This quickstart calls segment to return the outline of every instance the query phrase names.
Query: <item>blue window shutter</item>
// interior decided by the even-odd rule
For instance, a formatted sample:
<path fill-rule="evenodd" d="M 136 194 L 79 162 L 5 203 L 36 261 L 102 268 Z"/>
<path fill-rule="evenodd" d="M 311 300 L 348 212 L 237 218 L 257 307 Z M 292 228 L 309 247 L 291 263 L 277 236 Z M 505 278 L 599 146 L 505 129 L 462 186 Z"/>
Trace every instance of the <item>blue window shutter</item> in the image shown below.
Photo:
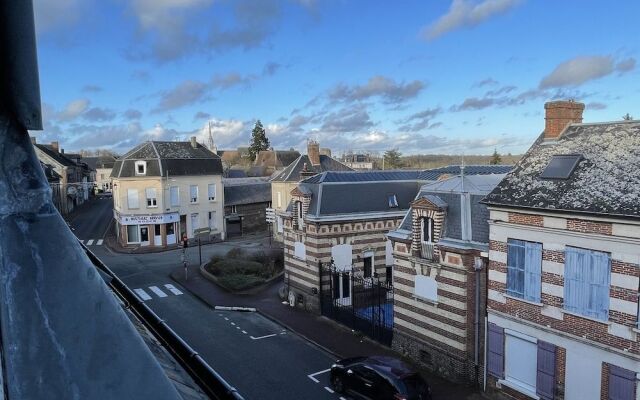
<path fill-rule="evenodd" d="M 609 367 L 609 387 L 608 400 L 635 400 L 636 398 L 635 394 L 636 386 L 636 376 L 635 372 L 611 365 Z"/>
<path fill-rule="evenodd" d="M 524 297 L 524 288 L 525 248 L 525 242 L 520 240 L 509 239 L 507 245 L 507 293 L 514 296 L 520 297 Z"/>
<path fill-rule="evenodd" d="M 553 400 L 555 391 L 556 352 L 556 346 L 546 342 L 538 341 L 537 354 L 537 368 L 536 393 L 541 399 L 548 400 Z"/>
<path fill-rule="evenodd" d="M 601 252 L 575 248 L 567 247 L 565 258 L 565 273 L 564 306 L 568 311 L 603 320 L 608 320 L 611 260 L 609 254 Z"/>
<path fill-rule="evenodd" d="M 585 285 L 583 273 L 588 270 L 588 255 L 586 251 L 581 249 L 567 247 L 565 254 L 565 275 L 564 298 L 564 308 L 569 311 L 583 314 L 585 311 L 583 307 L 587 294 L 587 290 L 585 290 Z"/>
<path fill-rule="evenodd" d="M 592 252 L 591 257 L 592 275 L 589 281 L 590 286 L 589 295 L 589 302 L 588 307 L 589 311 L 592 316 L 601 320 L 608 320 L 609 306 L 610 276 L 610 267 L 611 263 L 609 254 L 600 252 Z"/>
<path fill-rule="evenodd" d="M 539 243 L 525 242 L 525 285 L 524 298 L 529 301 L 540 302 L 541 300 L 541 275 L 542 253 L 542 245 Z"/>
<path fill-rule="evenodd" d="M 491 375 L 500 379 L 504 378 L 504 329 L 490 322 L 488 326 L 487 361 L 487 372 Z"/>

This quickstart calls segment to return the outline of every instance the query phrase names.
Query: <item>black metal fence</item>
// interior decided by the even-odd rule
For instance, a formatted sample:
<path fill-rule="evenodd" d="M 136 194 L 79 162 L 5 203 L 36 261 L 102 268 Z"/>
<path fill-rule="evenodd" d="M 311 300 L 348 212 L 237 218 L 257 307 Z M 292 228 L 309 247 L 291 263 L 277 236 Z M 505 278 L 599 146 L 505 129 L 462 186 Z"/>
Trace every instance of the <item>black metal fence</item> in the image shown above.
<path fill-rule="evenodd" d="M 337 269 L 332 265 L 328 264 L 320 266 L 320 288 L 321 314 L 335 320 L 377 341 L 387 345 L 391 344 L 393 332 L 393 286 L 384 279 L 380 279 L 375 273 L 373 277 L 365 277 L 362 269 L 358 269 L 354 266 L 350 271 Z"/>

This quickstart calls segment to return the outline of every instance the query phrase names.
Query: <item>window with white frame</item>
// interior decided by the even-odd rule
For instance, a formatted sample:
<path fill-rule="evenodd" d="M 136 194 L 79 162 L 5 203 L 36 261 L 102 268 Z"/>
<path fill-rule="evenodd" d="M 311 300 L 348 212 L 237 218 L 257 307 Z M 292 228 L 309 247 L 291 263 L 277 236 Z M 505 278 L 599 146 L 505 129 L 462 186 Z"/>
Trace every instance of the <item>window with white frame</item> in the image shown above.
<path fill-rule="evenodd" d="M 211 184 L 208 184 L 208 200 L 210 201 L 214 201 L 216 197 L 216 187 L 215 183 Z"/>
<path fill-rule="evenodd" d="M 571 247 L 567 247 L 565 252 L 564 295 L 564 309 L 578 314 L 604 321 L 608 320 L 611 266 L 610 254 L 593 250 Z"/>
<path fill-rule="evenodd" d="M 136 161 L 135 164 L 135 174 L 138 175 L 146 175 L 146 161 Z"/>
<path fill-rule="evenodd" d="M 171 186 L 170 189 L 170 204 L 172 207 L 176 207 L 180 206 L 179 191 L 179 187 L 177 186 Z"/>
<path fill-rule="evenodd" d="M 507 248 L 507 294 L 516 297 L 529 301 L 539 303 L 541 298 L 541 277 L 542 255 L 542 244 L 513 239 L 508 239 Z"/>
<path fill-rule="evenodd" d="M 190 202 L 193 203 L 197 203 L 198 201 L 198 186 L 196 185 L 191 185 L 190 188 Z"/>
<path fill-rule="evenodd" d="M 127 207 L 130 209 L 135 209 L 139 208 L 139 199 L 138 190 L 136 189 L 127 189 Z"/>
<path fill-rule="evenodd" d="M 434 219 L 427 217 L 423 217 L 420 219 L 421 227 L 421 239 L 423 242 L 434 243 Z"/>
<path fill-rule="evenodd" d="M 157 207 L 157 203 L 156 190 L 155 188 L 145 188 L 147 207 L 150 208 L 155 208 Z"/>

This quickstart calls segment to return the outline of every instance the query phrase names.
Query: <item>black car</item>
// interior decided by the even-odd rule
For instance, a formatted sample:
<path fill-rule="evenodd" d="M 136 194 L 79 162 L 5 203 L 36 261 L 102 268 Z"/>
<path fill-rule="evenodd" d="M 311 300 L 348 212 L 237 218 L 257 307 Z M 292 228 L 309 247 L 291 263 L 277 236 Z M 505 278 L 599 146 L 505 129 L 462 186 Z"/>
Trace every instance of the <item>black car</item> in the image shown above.
<path fill-rule="evenodd" d="M 330 374 L 331 383 L 335 392 L 347 394 L 356 398 L 371 400 L 431 400 L 431 389 L 421 376 L 400 360 L 391 357 L 381 356 L 371 356 L 369 357 L 359 357 L 340 360 L 332 366 Z"/>

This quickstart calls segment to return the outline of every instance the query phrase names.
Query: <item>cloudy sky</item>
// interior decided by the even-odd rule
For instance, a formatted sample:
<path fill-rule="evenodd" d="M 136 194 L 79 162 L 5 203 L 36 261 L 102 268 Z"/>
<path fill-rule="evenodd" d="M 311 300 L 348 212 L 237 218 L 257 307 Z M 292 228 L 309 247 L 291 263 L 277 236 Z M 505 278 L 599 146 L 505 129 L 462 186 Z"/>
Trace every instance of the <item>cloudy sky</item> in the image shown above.
<path fill-rule="evenodd" d="M 218 148 L 227 149 L 246 144 L 256 118 L 262 121 L 275 148 L 303 148 L 308 137 L 337 152 L 365 150 L 382 152 L 393 147 L 404 153 L 446 153 L 489 154 L 496 148 L 502 153 L 523 153 L 544 127 L 543 102 L 553 99 L 572 98 L 586 103 L 585 121 L 615 121 L 627 112 L 640 118 L 639 25 L 640 2 L 632 0 L 615 2 L 587 0 L 439 0 L 435 1 L 327 0 L 34 0 L 45 129 L 37 134 L 39 142 L 57 140 L 67 150 L 110 148 L 122 153 L 143 140 L 175 140 L 197 135 L 204 141 L 210 120 Z"/>

